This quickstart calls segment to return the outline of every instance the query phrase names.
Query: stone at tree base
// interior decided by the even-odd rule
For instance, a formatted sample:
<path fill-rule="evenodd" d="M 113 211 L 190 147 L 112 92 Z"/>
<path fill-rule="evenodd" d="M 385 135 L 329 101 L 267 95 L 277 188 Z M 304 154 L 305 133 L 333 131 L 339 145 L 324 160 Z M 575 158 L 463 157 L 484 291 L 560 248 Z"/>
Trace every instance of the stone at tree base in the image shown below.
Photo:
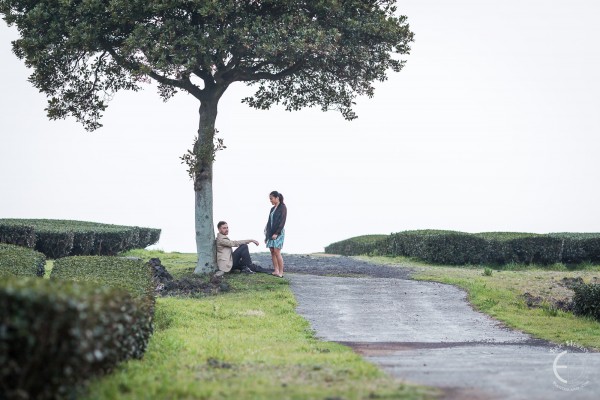
<path fill-rule="evenodd" d="M 160 283 L 164 283 L 173 280 L 172 276 L 161 263 L 160 258 L 152 258 L 147 262 L 153 269 L 153 277 L 156 282 Z"/>

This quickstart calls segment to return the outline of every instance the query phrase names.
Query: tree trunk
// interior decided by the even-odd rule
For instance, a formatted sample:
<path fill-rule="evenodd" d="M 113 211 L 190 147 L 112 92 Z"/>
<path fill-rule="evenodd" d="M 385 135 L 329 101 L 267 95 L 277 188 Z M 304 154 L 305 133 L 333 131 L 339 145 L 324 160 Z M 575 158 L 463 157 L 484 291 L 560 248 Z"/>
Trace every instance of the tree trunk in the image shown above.
<path fill-rule="evenodd" d="M 195 197 L 195 219 L 196 241 L 198 260 L 194 273 L 199 274 L 206 274 L 217 270 L 215 237 L 213 217 L 213 205 L 212 172 L 214 157 L 214 134 L 218 100 L 210 101 L 201 101 L 198 139 L 193 150 L 197 160 L 194 183 Z"/>

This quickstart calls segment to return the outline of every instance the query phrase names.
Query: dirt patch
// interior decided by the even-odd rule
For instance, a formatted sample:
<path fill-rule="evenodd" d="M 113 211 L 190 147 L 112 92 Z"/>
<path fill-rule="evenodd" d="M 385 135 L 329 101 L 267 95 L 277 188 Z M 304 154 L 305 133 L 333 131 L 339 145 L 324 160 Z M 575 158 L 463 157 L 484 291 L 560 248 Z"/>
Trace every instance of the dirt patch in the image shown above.
<path fill-rule="evenodd" d="M 572 290 L 577 286 L 578 286 L 585 283 L 582 277 L 572 277 L 574 278 L 564 277 L 558 284 L 562 286 Z"/>
<path fill-rule="evenodd" d="M 223 281 L 223 278 L 219 276 L 212 276 L 208 281 L 205 276 L 195 275 L 187 275 L 175 280 L 171 280 L 157 285 L 157 294 L 161 296 L 181 296 L 192 297 L 214 295 L 229 291 L 230 287 L 228 283 Z"/>
<path fill-rule="evenodd" d="M 525 302 L 529 308 L 552 308 L 560 310 L 567 312 L 573 312 L 573 302 L 571 298 L 557 299 L 549 297 L 534 296 L 528 292 L 525 292 L 521 297 Z"/>
<path fill-rule="evenodd" d="M 583 278 L 579 276 L 575 277 L 564 277 L 556 284 L 568 290 L 562 290 L 568 296 L 561 298 L 557 298 L 550 296 L 536 296 L 528 292 L 524 293 L 521 297 L 530 308 L 544 308 L 561 310 L 567 312 L 573 312 L 574 308 L 573 299 L 574 293 L 573 291 L 576 287 L 585 283 Z M 598 279 L 595 276 L 594 281 Z"/>

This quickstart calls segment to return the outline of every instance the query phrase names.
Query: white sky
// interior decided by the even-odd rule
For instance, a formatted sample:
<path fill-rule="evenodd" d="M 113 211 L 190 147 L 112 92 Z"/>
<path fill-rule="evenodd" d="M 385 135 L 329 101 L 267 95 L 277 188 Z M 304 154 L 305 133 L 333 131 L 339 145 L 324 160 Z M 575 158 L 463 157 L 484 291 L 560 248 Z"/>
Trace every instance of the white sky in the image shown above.
<path fill-rule="evenodd" d="M 278 190 L 284 194 L 289 210 L 284 253 L 320 252 L 329 243 L 357 235 L 419 229 L 451 229 L 469 232 L 500 231 L 554 232 L 559 231 L 600 232 L 599 194 L 600 106 L 600 3 L 596 0 L 536 0 L 474 1 L 410 0 L 398 2 L 399 11 L 407 16 L 416 37 L 405 69 L 377 87 L 374 99 L 360 98 L 356 109 L 360 119 L 348 123 L 338 113 L 309 110 L 291 113 L 278 108 L 267 111 L 252 110 L 238 101 L 251 90 L 242 85 L 230 87 L 220 104 L 217 126 L 228 148 L 218 153 L 214 169 L 214 219 L 229 222 L 231 239 L 261 238 L 269 207 L 268 192 Z M 17 38 L 16 30 L 0 22 L 0 218 L 38 218 L 73 219 L 161 228 L 164 232 L 157 247 L 169 251 L 195 252 L 193 187 L 179 158 L 191 145 L 198 123 L 198 103 L 192 96 L 181 94 L 163 104 L 153 87 L 138 93 L 119 93 L 109 105 L 101 129 L 89 134 L 72 119 L 50 122 L 45 115 L 46 99 L 27 82 L 28 70 L 11 52 L 10 41 Z"/>

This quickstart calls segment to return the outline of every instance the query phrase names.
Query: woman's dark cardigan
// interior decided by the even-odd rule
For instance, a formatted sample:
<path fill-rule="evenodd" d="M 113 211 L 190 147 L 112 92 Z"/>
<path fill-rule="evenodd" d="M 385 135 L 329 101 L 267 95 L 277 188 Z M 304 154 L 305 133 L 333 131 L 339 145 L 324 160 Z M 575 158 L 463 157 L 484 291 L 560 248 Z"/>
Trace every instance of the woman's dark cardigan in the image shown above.
<path fill-rule="evenodd" d="M 287 214 L 287 208 L 285 204 L 280 203 L 274 213 L 273 218 L 273 223 L 271 224 L 270 214 L 275 207 L 272 207 L 269 212 L 269 216 L 265 230 L 265 236 L 266 240 L 271 239 L 274 234 L 279 236 L 285 225 Z"/>

